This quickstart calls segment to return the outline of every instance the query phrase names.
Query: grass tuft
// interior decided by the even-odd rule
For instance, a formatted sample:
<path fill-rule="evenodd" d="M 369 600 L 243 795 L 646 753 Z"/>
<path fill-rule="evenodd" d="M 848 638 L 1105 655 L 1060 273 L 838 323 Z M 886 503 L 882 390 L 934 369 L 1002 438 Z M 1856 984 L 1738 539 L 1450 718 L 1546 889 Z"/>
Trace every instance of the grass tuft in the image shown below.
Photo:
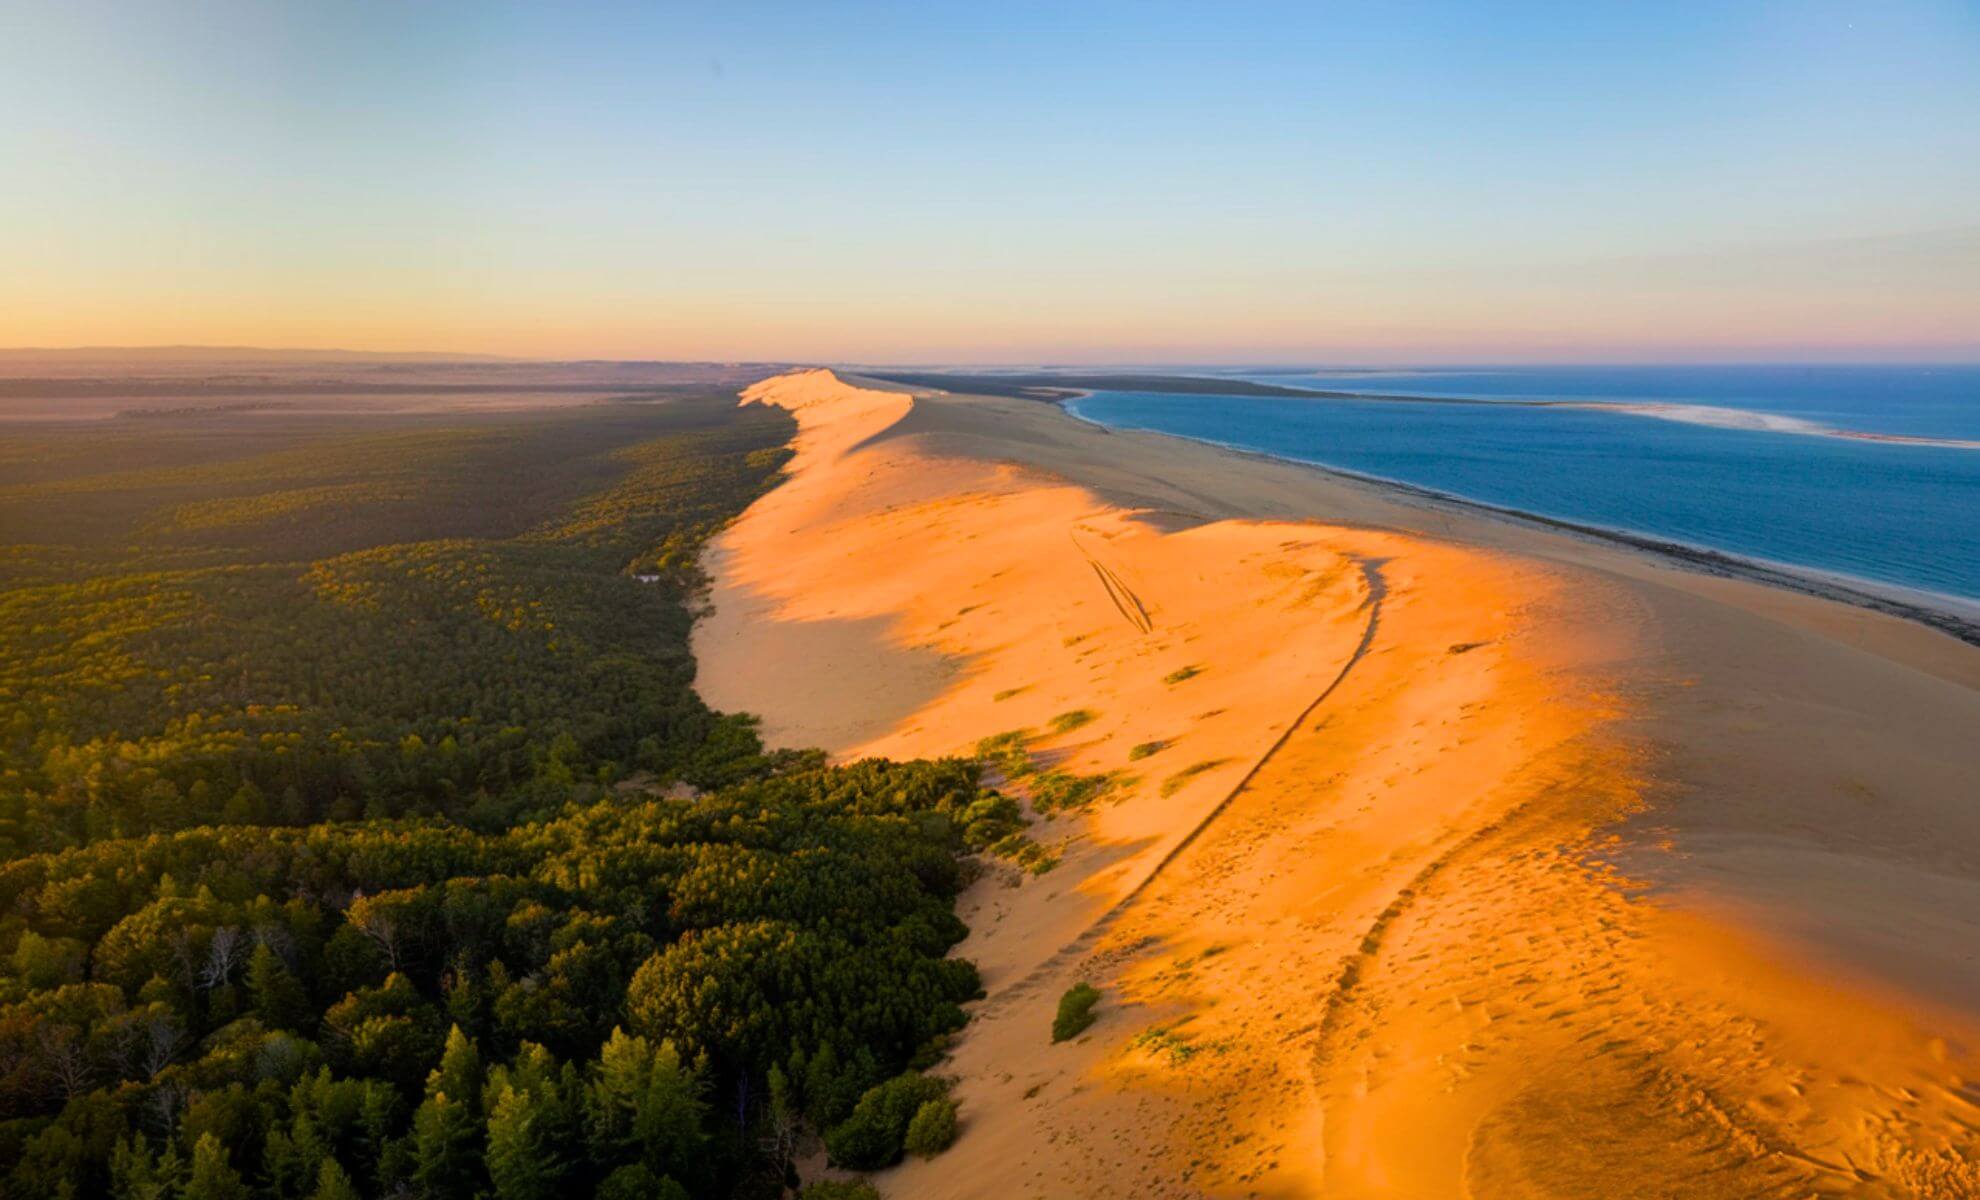
<path fill-rule="evenodd" d="M 1171 796 L 1198 775 L 1214 769 L 1230 761 L 1227 757 L 1200 761 L 1184 768 L 1164 780 L 1159 793 L 1165 798 Z"/>
<path fill-rule="evenodd" d="M 1156 1026 L 1142 1032 L 1130 1042 L 1130 1048 L 1144 1050 L 1152 1055 L 1167 1058 L 1172 1065 L 1180 1066 L 1203 1052 L 1222 1054 L 1231 1048 L 1228 1041 L 1192 1041 L 1176 1034 L 1174 1026 Z"/>
<path fill-rule="evenodd" d="M 1057 715 L 1048 722 L 1048 730 L 1054 734 L 1065 734 L 1089 724 L 1097 718 L 1097 714 L 1087 709 L 1075 709 Z"/>

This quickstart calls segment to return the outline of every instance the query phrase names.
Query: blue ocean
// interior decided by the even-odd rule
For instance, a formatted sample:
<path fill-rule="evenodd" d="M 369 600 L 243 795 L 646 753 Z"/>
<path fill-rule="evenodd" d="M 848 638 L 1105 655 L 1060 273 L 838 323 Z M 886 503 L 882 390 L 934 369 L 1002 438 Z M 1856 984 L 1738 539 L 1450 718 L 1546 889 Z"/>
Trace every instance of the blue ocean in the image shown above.
<path fill-rule="evenodd" d="M 1225 370 L 1214 375 L 1343 396 L 1229 396 L 1102 390 L 1068 405 L 1076 415 L 1100 424 L 1180 435 L 1398 481 L 1526 512 L 1944 595 L 1980 600 L 1980 366 L 1539 367 L 1377 371 Z"/>

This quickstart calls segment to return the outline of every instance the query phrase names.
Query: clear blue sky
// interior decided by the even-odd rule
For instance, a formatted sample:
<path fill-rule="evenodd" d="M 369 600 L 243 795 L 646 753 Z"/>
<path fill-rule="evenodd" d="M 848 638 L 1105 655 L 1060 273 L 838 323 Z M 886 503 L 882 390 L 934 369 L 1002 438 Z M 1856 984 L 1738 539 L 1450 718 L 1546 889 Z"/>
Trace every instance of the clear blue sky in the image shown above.
<path fill-rule="evenodd" d="M 1623 4 L 740 4 L 66 3 L 14 0 L 0 14 L 0 344 L 267 343 L 593 355 L 977 361 L 1980 358 L 1980 7 L 1970 2 Z"/>

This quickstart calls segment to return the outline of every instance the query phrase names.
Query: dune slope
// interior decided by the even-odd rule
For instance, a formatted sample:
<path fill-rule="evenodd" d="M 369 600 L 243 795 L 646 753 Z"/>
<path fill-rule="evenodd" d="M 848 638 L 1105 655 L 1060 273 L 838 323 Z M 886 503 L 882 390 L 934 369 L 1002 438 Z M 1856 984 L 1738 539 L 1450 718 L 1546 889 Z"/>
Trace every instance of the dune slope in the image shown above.
<path fill-rule="evenodd" d="M 711 551 L 712 611 L 695 634 L 703 694 L 716 706 L 761 712 L 769 740 L 852 756 L 964 754 L 990 736 L 1024 730 L 1031 762 L 1099 793 L 1033 829 L 1062 861 L 1042 876 L 997 868 L 966 896 L 967 954 L 983 967 L 987 992 L 952 1057 L 965 1129 L 953 1150 L 882 1176 L 888 1195 L 1750 1196 L 1755 1195 L 1975 1195 L 1972 1013 L 1872 969 L 1875 953 L 1835 962 L 1730 897 L 1796 897 L 1792 868 L 1723 848 L 1737 814 L 1695 817 L 1712 771 L 1671 749 L 1719 711 L 1679 661 L 1700 638 L 1638 564 L 1593 563 L 1588 552 L 1407 510 L 1362 492 L 1313 490 L 1316 476 L 1161 439 L 1106 435 L 1042 405 L 857 386 L 822 370 L 770 379 L 744 397 L 791 408 L 801 425 L 789 481 L 755 505 Z M 1074 1043 L 1048 1044 L 1058 994 L 1083 979 L 1104 990 L 1099 1022 Z M 1957 904 L 1940 915 L 1957 938 L 1980 912 Z M 1012 785 L 1051 799 L 1035 773 Z"/>

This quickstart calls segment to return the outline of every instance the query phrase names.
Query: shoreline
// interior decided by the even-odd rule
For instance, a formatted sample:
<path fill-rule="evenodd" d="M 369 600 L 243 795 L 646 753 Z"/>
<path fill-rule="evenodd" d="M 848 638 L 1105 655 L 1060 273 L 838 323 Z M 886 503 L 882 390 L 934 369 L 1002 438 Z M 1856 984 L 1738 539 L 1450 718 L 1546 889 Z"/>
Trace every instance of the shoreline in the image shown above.
<path fill-rule="evenodd" d="M 1644 399 L 1595 399 L 1469 396 L 1374 392 L 1264 384 L 1242 379 L 1210 376 L 1069 373 L 1061 375 L 1018 372 L 1003 376 L 974 375 L 962 371 L 950 376 L 937 372 L 875 373 L 864 377 L 893 384 L 949 390 L 954 393 L 1007 397 L 1062 405 L 1102 390 L 1231 397 L 1338 400 L 1362 402 L 1509 408 L 1554 408 L 1613 413 L 1721 429 L 1894 445 L 1980 451 L 1980 439 L 1880 432 L 1834 427 L 1794 416 L 1695 401 Z M 973 387 L 944 386 L 944 379 Z"/>
<path fill-rule="evenodd" d="M 1073 419 L 1113 434 L 1125 431 L 1214 447 L 1227 453 L 1313 471 L 1353 484 L 1529 527 L 1553 531 L 1641 553 L 1660 562 L 1715 577 L 1739 579 L 1908 620 L 1980 648 L 1980 601 L 1735 553 L 1630 530 L 1558 518 L 1387 477 L 1216 440 L 1151 429 L 1124 430 L 1084 416 L 1070 407 L 1081 395 L 1047 401 Z"/>

